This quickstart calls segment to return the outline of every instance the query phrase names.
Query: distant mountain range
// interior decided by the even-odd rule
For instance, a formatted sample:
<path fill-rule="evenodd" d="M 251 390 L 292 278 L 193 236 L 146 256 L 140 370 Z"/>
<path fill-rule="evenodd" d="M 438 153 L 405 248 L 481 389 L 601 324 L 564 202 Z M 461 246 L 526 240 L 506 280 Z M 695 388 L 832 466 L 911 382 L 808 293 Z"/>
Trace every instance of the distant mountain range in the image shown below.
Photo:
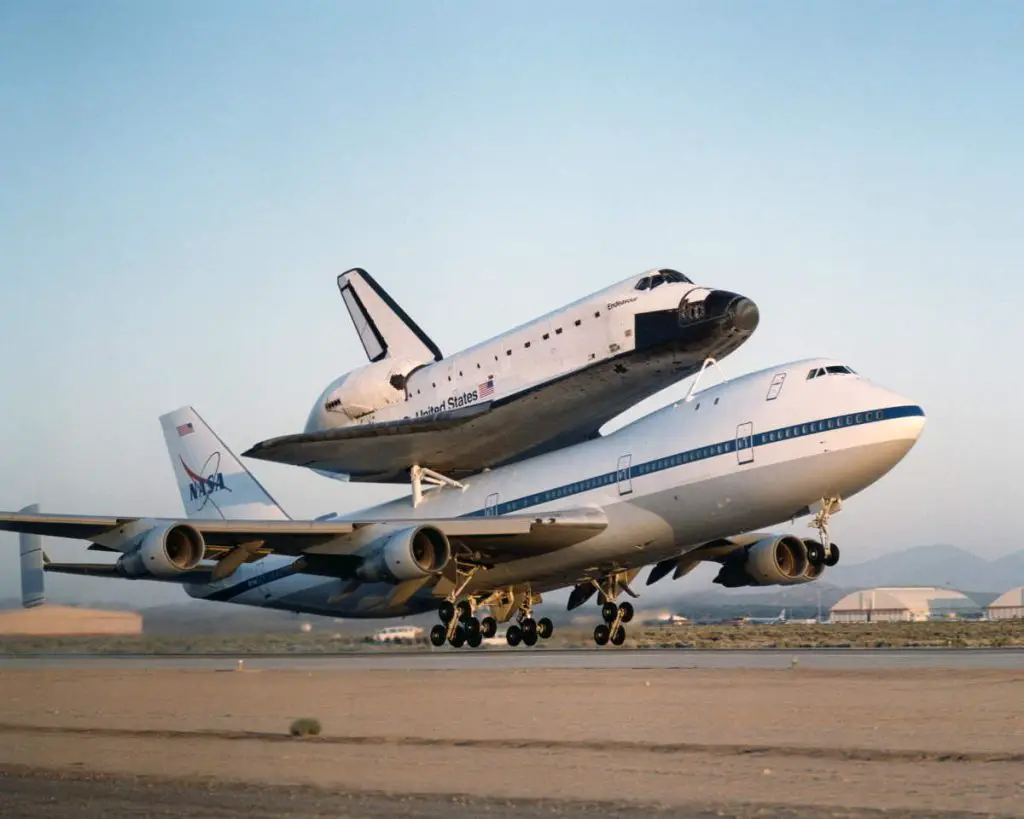
<path fill-rule="evenodd" d="M 847 589 L 887 586 L 927 586 L 948 588 L 964 591 L 975 591 L 1000 593 L 1016 586 L 1024 585 L 1024 550 L 1019 550 L 995 560 L 990 561 L 955 546 L 939 544 L 915 547 L 856 564 L 841 564 L 827 571 L 825 576 L 830 584 Z"/>

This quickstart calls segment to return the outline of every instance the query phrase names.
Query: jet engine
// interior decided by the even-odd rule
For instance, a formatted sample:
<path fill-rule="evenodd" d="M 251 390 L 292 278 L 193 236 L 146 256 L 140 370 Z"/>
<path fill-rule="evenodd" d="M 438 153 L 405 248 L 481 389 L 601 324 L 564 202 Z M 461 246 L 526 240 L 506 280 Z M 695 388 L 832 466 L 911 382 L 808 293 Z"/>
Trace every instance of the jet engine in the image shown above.
<path fill-rule="evenodd" d="M 401 529 L 389 535 L 373 548 L 356 571 L 356 577 L 367 582 L 385 582 L 396 583 L 440 573 L 447 564 L 451 556 L 451 547 L 446 535 L 435 527 L 423 526 Z"/>
<path fill-rule="evenodd" d="M 137 548 L 122 555 L 116 563 L 118 572 L 127 578 L 139 578 L 149 576 L 168 578 L 194 569 L 205 556 L 205 543 L 201 533 L 188 524 L 170 524 L 152 529 L 146 534 Z"/>
<path fill-rule="evenodd" d="M 756 542 L 727 560 L 714 582 L 729 588 L 754 585 L 787 585 L 806 582 L 815 578 L 821 572 L 810 568 L 806 545 L 802 540 L 792 535 L 785 535 L 780 537 L 767 537 Z"/>
<path fill-rule="evenodd" d="M 374 411 L 405 400 L 406 396 L 405 387 L 409 375 L 421 366 L 422 362 L 407 360 L 382 359 L 351 371 L 337 379 L 328 386 L 311 411 L 307 425 L 307 432 L 322 429 L 325 417 L 331 419 L 329 426 L 345 426 Z"/>

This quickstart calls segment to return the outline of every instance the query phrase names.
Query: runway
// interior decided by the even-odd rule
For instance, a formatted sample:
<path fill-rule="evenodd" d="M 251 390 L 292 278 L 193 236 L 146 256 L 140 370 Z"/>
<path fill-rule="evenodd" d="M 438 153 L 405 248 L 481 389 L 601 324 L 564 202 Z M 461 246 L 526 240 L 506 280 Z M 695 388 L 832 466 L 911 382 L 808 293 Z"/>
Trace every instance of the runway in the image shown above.
<path fill-rule="evenodd" d="M 865 816 L 1024 817 L 1022 673 L 1014 668 L 866 667 L 831 669 L 788 663 L 794 652 L 592 651 L 574 652 L 399 652 L 320 658 L 246 658 L 240 670 L 235 658 L 146 658 L 73 660 L 51 668 L 9 660 L 0 677 L 0 814 L 11 819 L 167 817 L 405 817 L 409 819 L 622 816 L 817 818 Z M 1021 652 L 922 651 L 893 653 L 920 663 L 956 656 L 989 663 Z M 771 668 L 685 668 L 679 658 L 721 660 L 729 655 L 737 662 L 775 662 Z M 319 736 L 297 740 L 288 731 L 296 718 L 313 718 L 323 726 Z M 884 658 L 886 652 L 820 652 L 822 659 Z M 541 668 L 536 663 L 578 661 L 589 666 Z M 664 667 L 630 667 L 662 660 Z M 465 663 L 498 663 L 476 669 Z"/>
<path fill-rule="evenodd" d="M 626 649 L 521 650 L 489 649 L 476 651 L 443 649 L 436 651 L 357 651 L 328 655 L 306 654 L 282 655 L 239 654 L 175 655 L 158 654 L 138 655 L 62 654 L 0 655 L 0 669 L 89 668 L 215 669 L 236 667 L 240 660 L 249 669 L 285 669 L 319 671 L 417 670 L 620 669 L 784 669 L 793 666 L 825 670 L 908 669 L 1024 669 L 1024 649 L 771 649 L 749 650 Z"/>

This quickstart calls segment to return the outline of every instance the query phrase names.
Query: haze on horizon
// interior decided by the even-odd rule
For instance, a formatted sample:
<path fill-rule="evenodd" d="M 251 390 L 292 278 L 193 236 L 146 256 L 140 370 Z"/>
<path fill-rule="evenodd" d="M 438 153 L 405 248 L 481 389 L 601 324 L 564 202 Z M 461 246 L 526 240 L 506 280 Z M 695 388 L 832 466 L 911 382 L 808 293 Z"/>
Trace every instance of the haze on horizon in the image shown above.
<path fill-rule="evenodd" d="M 99 2 L 0 4 L 0 270 L 0 342 L 6 369 L 0 415 L 0 509 L 39 502 L 45 511 L 179 516 L 181 508 L 156 418 L 190 402 L 234 449 L 302 428 L 311 403 L 331 378 L 366 362 L 334 286 L 334 276 L 353 265 L 367 268 L 447 353 L 454 352 L 636 272 L 663 265 L 756 300 L 762 316 L 758 332 L 722 366 L 732 375 L 811 355 L 830 355 L 923 405 L 929 419 L 923 438 L 900 466 L 834 518 L 833 534 L 852 563 L 916 544 L 951 543 L 990 558 L 1015 550 L 1022 404 L 1015 355 L 1024 345 L 1020 278 L 1024 244 L 1024 6 L 1013 2 L 807 3 L 573 2 L 509 6 L 456 3 L 327 4 L 226 1 L 213 5 Z M 249 464 L 294 517 L 354 509 L 397 494 L 394 487 L 349 486 L 285 466 Z M 61 578 L 60 593 L 95 600 L 181 600 L 175 586 Z M 0 598 L 17 595 L 17 537 L 0 534 Z M 629 412 L 627 421 L 686 393 L 682 383 Z M 46 547 L 57 559 L 85 559 L 84 546 L 51 540 Z"/>

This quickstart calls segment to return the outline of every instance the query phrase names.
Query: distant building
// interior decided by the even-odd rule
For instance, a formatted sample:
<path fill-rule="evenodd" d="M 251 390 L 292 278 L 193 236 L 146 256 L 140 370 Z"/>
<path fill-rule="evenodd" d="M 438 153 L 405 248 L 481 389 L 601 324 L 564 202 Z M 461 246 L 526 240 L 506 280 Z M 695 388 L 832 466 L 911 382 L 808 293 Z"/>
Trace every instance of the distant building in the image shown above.
<path fill-rule="evenodd" d="M 829 611 L 829 622 L 835 623 L 866 622 L 918 622 L 932 620 L 955 619 L 978 616 L 982 612 L 977 603 L 962 593 L 948 589 L 924 587 L 893 587 L 861 590 L 844 596 Z"/>
<path fill-rule="evenodd" d="M 1024 586 L 1019 586 L 1003 593 L 986 608 L 986 616 L 992 620 L 1003 619 L 1024 618 Z"/>
<path fill-rule="evenodd" d="M 51 605 L 41 605 L 37 607 L 0 610 L 0 636 L 138 635 L 142 633 L 143 620 L 141 615 L 134 612 L 103 610 Z"/>

